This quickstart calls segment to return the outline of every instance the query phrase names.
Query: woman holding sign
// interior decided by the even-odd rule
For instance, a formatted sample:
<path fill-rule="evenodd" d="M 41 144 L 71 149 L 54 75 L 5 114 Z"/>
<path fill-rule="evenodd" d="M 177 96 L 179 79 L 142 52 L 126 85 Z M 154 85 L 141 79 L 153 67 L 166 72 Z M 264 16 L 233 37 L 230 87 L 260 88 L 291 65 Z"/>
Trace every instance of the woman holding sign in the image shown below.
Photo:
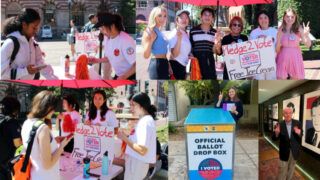
<path fill-rule="evenodd" d="M 74 131 L 76 124 L 80 123 L 81 120 L 79 112 L 79 106 L 78 104 L 72 95 L 68 95 L 63 97 L 63 109 L 67 112 L 62 113 L 59 115 L 57 117 L 56 129 L 59 131 L 61 126 L 61 136 L 66 137 L 74 132 Z M 65 152 L 67 152 L 71 153 L 73 150 L 74 143 L 73 138 L 64 149 Z"/>
<path fill-rule="evenodd" d="M 298 17 L 295 11 L 289 8 L 284 13 L 282 24 L 279 28 L 277 36 L 278 41 L 276 45 L 277 57 L 276 59 L 277 63 L 277 75 L 278 79 L 288 79 L 288 75 L 290 79 L 304 79 L 305 77 L 304 67 L 302 54 L 299 45 L 301 39 L 305 46 L 310 47 L 311 43 L 309 36 L 310 29 L 308 21 L 307 25 L 303 24 L 303 29 L 298 21 Z"/>
<path fill-rule="evenodd" d="M 272 37 L 273 43 L 274 43 L 274 47 L 276 47 L 277 41 L 277 31 L 275 28 L 271 27 L 270 26 L 270 18 L 266 11 L 263 10 L 258 13 L 258 19 L 259 27 L 255 29 L 250 33 L 250 38 L 248 39 L 252 40 L 260 38 L 265 38 L 269 36 Z M 275 70 L 272 72 L 260 74 L 255 76 L 254 79 L 259 80 L 275 80 L 277 79 Z"/>
<path fill-rule="evenodd" d="M 220 91 L 219 99 L 215 107 L 222 108 L 223 104 L 233 104 L 232 108 L 229 110 L 233 118 L 238 125 L 238 123 L 240 118 L 242 117 L 243 113 L 243 108 L 241 100 L 238 97 L 236 92 L 236 88 L 234 87 L 230 87 L 228 91 L 228 95 L 225 99 L 225 101 L 223 101 L 223 95 Z"/>
<path fill-rule="evenodd" d="M 118 130 L 118 124 L 114 112 L 108 108 L 106 101 L 107 99 L 106 93 L 102 90 L 97 90 L 94 92 L 94 96 L 92 101 L 90 105 L 89 111 L 86 115 L 85 125 L 90 125 L 103 126 L 114 127 L 114 134 L 117 134 Z"/>
<path fill-rule="evenodd" d="M 71 138 L 61 138 L 60 146 L 58 146 L 56 139 L 54 139 L 51 133 L 51 117 L 55 110 L 58 104 L 58 99 L 52 92 L 45 90 L 37 94 L 33 99 L 31 111 L 28 116 L 28 119 L 24 122 L 21 133 L 23 142 L 24 148 L 27 148 L 29 143 L 28 140 L 32 130 L 35 124 L 41 122 L 36 132 L 32 147 L 30 159 L 31 159 L 31 179 L 40 180 L 40 179 L 53 180 L 59 179 L 59 159 L 64 148 L 69 142 Z"/>
<path fill-rule="evenodd" d="M 240 42 L 248 41 L 248 37 L 240 33 L 243 31 L 244 25 L 243 21 L 240 17 L 236 16 L 232 18 L 229 24 L 229 29 L 230 27 L 231 33 L 228 35 L 223 37 L 221 44 L 217 44 L 217 53 L 221 55 L 222 53 L 222 47 L 220 46 L 227 45 L 237 43 L 242 43 Z M 226 65 L 225 63 L 223 75 L 223 79 L 229 79 Z"/>
<path fill-rule="evenodd" d="M 132 115 L 140 117 L 136 125 L 128 137 L 125 133 L 120 131 L 118 134 L 118 138 L 122 140 L 125 144 L 125 151 L 126 155 L 125 162 L 125 172 L 124 179 L 127 180 L 135 179 L 136 180 L 142 180 L 147 174 L 149 168 L 149 164 L 154 164 L 156 161 L 156 129 L 154 121 L 156 110 L 155 106 L 151 105 L 151 101 L 147 94 L 143 93 L 137 93 L 130 98 L 130 104 Z"/>

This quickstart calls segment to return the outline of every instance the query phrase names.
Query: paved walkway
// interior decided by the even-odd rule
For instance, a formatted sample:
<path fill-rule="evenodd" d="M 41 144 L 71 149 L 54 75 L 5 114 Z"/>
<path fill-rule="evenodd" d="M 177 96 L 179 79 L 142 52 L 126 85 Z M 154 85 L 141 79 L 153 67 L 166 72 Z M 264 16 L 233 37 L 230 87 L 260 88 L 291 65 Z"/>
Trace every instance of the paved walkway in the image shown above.
<path fill-rule="evenodd" d="M 236 138 L 235 146 L 234 173 L 234 179 L 241 180 L 258 180 L 258 138 Z M 169 141 L 169 173 L 168 171 L 169 180 L 187 180 L 187 171 L 186 154 L 185 141 Z"/>

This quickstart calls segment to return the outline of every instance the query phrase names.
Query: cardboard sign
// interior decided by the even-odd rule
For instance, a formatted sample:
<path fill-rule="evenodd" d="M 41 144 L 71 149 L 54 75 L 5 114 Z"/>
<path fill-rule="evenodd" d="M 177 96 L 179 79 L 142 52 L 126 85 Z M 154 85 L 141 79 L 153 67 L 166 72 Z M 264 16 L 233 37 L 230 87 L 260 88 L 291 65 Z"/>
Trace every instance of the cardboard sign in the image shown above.
<path fill-rule="evenodd" d="M 99 46 L 99 35 L 100 31 L 96 31 L 94 32 L 76 33 L 75 38 L 76 36 L 75 50 L 77 55 L 81 54 L 85 54 L 89 55 L 96 54 L 97 51 L 98 53 L 97 49 Z"/>
<path fill-rule="evenodd" d="M 199 180 L 210 179 L 232 179 L 233 145 L 233 139 L 234 137 L 232 132 L 223 132 L 219 133 L 188 133 L 187 136 L 188 155 L 189 173 L 189 179 L 195 179 Z"/>
<path fill-rule="evenodd" d="M 275 52 L 273 42 L 271 37 L 261 38 L 249 41 L 222 46 L 224 59 L 226 63 L 228 74 L 230 80 L 239 79 L 250 77 L 260 74 L 276 71 Z"/>
<path fill-rule="evenodd" d="M 104 155 L 105 152 L 108 151 L 108 156 L 109 160 L 113 161 L 114 155 L 114 147 L 115 141 L 113 137 L 114 135 L 114 128 L 112 127 L 96 126 L 91 126 L 85 125 L 81 123 L 82 124 L 77 124 L 77 126 L 75 130 L 74 139 L 74 149 L 71 155 L 72 159 L 73 158 L 83 159 L 85 157 L 89 157 L 92 161 L 100 163 L 102 163 L 102 159 Z"/>
<path fill-rule="evenodd" d="M 231 111 L 233 107 L 234 105 L 235 107 L 235 103 L 224 103 L 223 106 L 223 110 L 226 111 Z"/>

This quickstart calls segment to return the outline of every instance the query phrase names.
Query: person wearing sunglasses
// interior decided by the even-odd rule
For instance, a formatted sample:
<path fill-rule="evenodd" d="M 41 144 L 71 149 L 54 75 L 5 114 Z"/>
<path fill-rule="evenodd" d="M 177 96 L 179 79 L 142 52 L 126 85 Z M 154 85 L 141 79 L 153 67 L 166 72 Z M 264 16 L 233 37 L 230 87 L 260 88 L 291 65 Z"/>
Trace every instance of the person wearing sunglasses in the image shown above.
<path fill-rule="evenodd" d="M 277 43 L 277 29 L 270 27 L 270 17 L 266 11 L 263 10 L 258 13 L 258 21 L 259 27 L 251 31 L 249 39 L 252 40 L 260 38 L 265 38 L 269 36 L 272 37 L 274 47 L 274 49 Z M 270 72 L 261 74 L 254 76 L 254 79 L 259 80 L 275 80 L 277 79 L 276 75 L 276 71 L 272 71 L 274 72 Z"/>
<path fill-rule="evenodd" d="M 246 41 L 248 41 L 248 37 L 240 33 L 243 31 L 244 25 L 243 20 L 238 16 L 236 16 L 232 18 L 230 22 L 229 27 L 231 31 L 229 35 L 224 36 L 221 43 L 220 48 L 218 48 L 218 52 L 217 53 L 221 55 L 222 53 L 222 46 L 236 43 L 240 43 Z M 223 79 L 229 79 L 226 65 L 224 66 Z"/>

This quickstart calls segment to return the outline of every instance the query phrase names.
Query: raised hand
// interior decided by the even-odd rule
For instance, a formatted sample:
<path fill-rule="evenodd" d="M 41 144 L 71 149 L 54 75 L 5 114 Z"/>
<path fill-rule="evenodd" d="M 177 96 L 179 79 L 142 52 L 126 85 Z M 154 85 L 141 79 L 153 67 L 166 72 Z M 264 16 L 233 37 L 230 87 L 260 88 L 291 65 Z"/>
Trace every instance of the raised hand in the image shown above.
<path fill-rule="evenodd" d="M 219 101 L 221 101 L 223 97 L 223 95 L 221 91 L 220 92 L 219 97 Z"/>
<path fill-rule="evenodd" d="M 294 128 L 294 132 L 299 135 L 300 135 L 301 131 L 296 125 Z"/>
<path fill-rule="evenodd" d="M 309 20 L 306 27 L 304 21 L 303 24 L 303 28 L 304 32 L 303 32 L 305 36 L 308 36 L 310 32 L 310 27 L 309 26 L 310 22 Z"/>
<path fill-rule="evenodd" d="M 183 36 L 183 32 L 182 34 L 181 30 L 178 29 L 177 31 L 177 35 L 176 33 L 178 40 L 181 40 Z"/>
<path fill-rule="evenodd" d="M 147 40 L 150 42 L 154 42 L 156 40 L 157 36 L 157 35 L 153 29 L 149 27 L 147 27 L 145 31 L 147 34 Z"/>

